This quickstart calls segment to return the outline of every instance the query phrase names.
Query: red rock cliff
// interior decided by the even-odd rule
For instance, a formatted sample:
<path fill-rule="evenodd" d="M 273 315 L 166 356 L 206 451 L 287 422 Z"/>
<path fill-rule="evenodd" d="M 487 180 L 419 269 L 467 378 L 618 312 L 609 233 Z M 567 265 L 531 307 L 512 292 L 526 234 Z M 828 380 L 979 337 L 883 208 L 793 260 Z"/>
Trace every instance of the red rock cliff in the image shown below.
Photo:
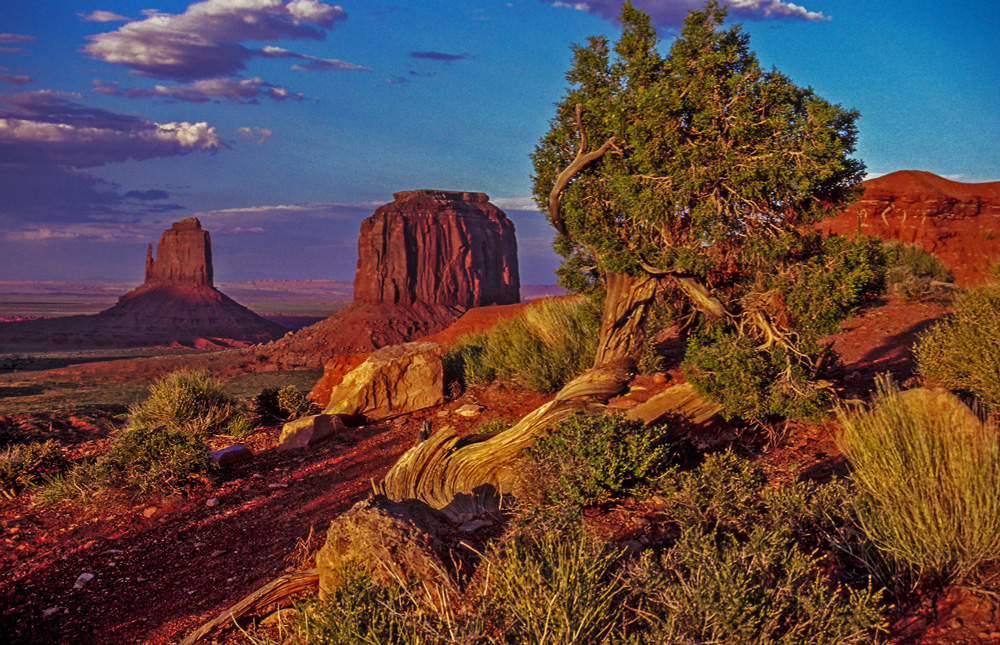
<path fill-rule="evenodd" d="M 201 222 L 196 218 L 186 218 L 174 223 L 171 228 L 163 232 L 158 241 L 155 260 L 152 255 L 152 244 L 147 251 L 145 284 L 158 283 L 165 284 L 213 287 L 211 244 L 209 233 L 201 228 Z"/>
<path fill-rule="evenodd" d="M 959 285 L 966 286 L 983 282 L 992 263 L 1000 257 L 1000 182 L 978 183 L 962 183 L 949 180 L 926 171 L 903 170 L 892 173 L 863 182 L 864 191 L 861 197 L 844 211 L 818 225 L 825 231 L 848 235 L 861 233 L 887 239 L 919 244 L 942 260 L 949 268 Z"/>
<path fill-rule="evenodd" d="M 520 302 L 520 290 L 514 226 L 501 209 L 490 203 L 487 194 L 477 193 L 425 190 L 394 193 L 394 201 L 379 208 L 361 224 L 359 239 L 359 257 L 354 289 L 355 302 L 394 304 L 411 304 L 418 301 L 430 304 L 460 307 L 472 307 Z"/>

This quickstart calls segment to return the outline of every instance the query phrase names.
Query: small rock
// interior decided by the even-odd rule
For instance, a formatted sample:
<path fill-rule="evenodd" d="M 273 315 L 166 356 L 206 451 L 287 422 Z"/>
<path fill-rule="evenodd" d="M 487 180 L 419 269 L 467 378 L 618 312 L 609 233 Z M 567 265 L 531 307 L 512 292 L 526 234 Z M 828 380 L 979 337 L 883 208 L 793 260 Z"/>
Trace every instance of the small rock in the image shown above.
<path fill-rule="evenodd" d="M 235 444 L 211 452 L 210 456 L 217 465 L 222 466 L 247 460 L 253 457 L 253 452 L 246 446 L 242 444 Z"/>
<path fill-rule="evenodd" d="M 470 418 L 478 416 L 484 409 L 483 406 L 472 404 L 466 404 L 455 410 L 455 414 L 465 417 Z"/>
<path fill-rule="evenodd" d="M 652 383 L 659 385 L 665 384 L 669 380 L 666 374 L 661 372 L 657 372 L 652 375 Z"/>
<path fill-rule="evenodd" d="M 192 546 L 197 549 L 203 548 L 203 547 L 207 546 L 207 544 L 203 542 L 197 542 Z"/>
<path fill-rule="evenodd" d="M 642 543 L 638 541 L 634 540 L 627 540 L 619 544 L 625 551 L 626 555 L 634 555 L 640 553 L 644 547 Z"/>
<path fill-rule="evenodd" d="M 212 558 L 218 557 L 226 553 L 228 551 L 224 550 L 215 550 L 210 554 Z"/>
<path fill-rule="evenodd" d="M 655 494 L 650 497 L 650 503 L 654 510 L 662 512 L 666 511 L 669 507 L 669 503 L 666 498 L 657 494 Z"/>
<path fill-rule="evenodd" d="M 269 485 L 268 483 L 268 488 L 273 489 L 281 489 L 288 488 L 289 485 L 286 483 L 270 483 Z"/>
<path fill-rule="evenodd" d="M 63 609 L 60 607 L 51 607 L 43 610 L 42 615 L 43 618 L 47 618 L 57 613 Z"/>
<path fill-rule="evenodd" d="M 637 516 L 632 518 L 634 524 L 640 527 L 645 528 L 650 526 L 651 524 L 650 520 L 641 516 Z"/>
<path fill-rule="evenodd" d="M 441 418 L 448 417 L 450 413 L 448 410 L 441 410 L 437 413 L 437 417 Z"/>
<path fill-rule="evenodd" d="M 76 580 L 73 586 L 74 589 L 81 589 L 90 581 L 94 578 L 94 574 L 90 573 L 82 573 Z"/>
<path fill-rule="evenodd" d="M 216 498 L 209 498 L 211 499 L 206 500 L 206 505 L 210 507 L 214 507 L 218 505 L 220 501 Z"/>
<path fill-rule="evenodd" d="M 3 527 L 8 528 L 16 527 L 20 522 L 24 519 L 23 516 L 14 516 L 16 517 L 9 518 L 2 520 Z"/>

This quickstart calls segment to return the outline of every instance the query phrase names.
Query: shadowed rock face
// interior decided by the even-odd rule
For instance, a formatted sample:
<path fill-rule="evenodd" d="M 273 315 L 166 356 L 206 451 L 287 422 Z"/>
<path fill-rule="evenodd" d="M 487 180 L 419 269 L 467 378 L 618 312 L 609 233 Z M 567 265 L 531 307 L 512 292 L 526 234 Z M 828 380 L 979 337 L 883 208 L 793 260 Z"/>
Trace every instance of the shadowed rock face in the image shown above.
<path fill-rule="evenodd" d="M 520 292 L 514 224 L 482 193 L 422 190 L 394 193 L 394 202 L 379 208 L 361 224 L 359 239 L 359 257 L 354 289 L 355 302 L 410 305 L 418 301 L 430 304 L 465 308 L 520 302 Z"/>
<path fill-rule="evenodd" d="M 819 224 L 822 230 L 846 235 L 861 234 L 872 235 L 885 239 L 919 244 L 946 264 L 960 286 L 970 286 L 984 281 L 991 264 L 1000 257 L 1000 182 L 976 183 L 955 182 L 925 171 L 903 170 L 862 182 L 864 191 L 860 198 L 836 216 Z"/>

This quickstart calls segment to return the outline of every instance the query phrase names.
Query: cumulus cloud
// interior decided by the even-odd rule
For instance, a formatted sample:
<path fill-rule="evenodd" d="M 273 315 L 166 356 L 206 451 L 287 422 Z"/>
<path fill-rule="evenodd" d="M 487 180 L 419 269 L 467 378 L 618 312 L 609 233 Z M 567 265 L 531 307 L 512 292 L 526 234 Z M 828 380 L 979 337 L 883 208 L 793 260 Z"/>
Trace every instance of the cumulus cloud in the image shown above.
<path fill-rule="evenodd" d="M 435 51 L 428 51 L 426 52 L 410 52 L 409 56 L 413 58 L 426 59 L 449 62 L 459 60 L 467 60 L 475 58 L 475 57 L 469 54 L 451 54 Z"/>
<path fill-rule="evenodd" d="M 102 10 L 95 10 L 88 14 L 78 14 L 82 20 L 89 22 L 96 22 L 100 23 L 113 22 L 124 22 L 129 20 L 129 18 L 110 11 Z"/>
<path fill-rule="evenodd" d="M 230 75 L 244 69 L 250 58 L 268 55 L 265 50 L 248 48 L 241 43 L 248 41 L 272 41 L 282 39 L 323 39 L 336 22 L 347 17 L 342 8 L 316 0 L 205 0 L 191 5 L 181 14 L 171 14 L 155 11 L 145 12 L 145 19 L 127 23 L 116 31 L 90 36 L 84 51 L 95 59 L 126 66 L 137 74 L 156 78 L 192 81 Z"/>
<path fill-rule="evenodd" d="M 811 11 L 802 6 L 780 0 L 728 0 L 727 4 L 731 15 L 747 19 L 787 18 L 813 21 L 830 19 L 820 12 Z M 703 8 L 706 0 L 634 0 L 633 5 L 649 14 L 654 24 L 661 28 L 679 27 L 690 10 Z M 607 20 L 614 20 L 620 15 L 621 5 L 620 0 L 588 0 L 581 2 L 564 2 L 557 0 L 546 0 L 554 6 L 586 11 L 598 15 Z"/>
<path fill-rule="evenodd" d="M 236 130 L 237 134 L 243 137 L 252 139 L 256 138 L 258 144 L 261 144 L 273 135 L 273 131 L 267 128 L 263 128 L 254 126 L 252 127 L 241 127 Z"/>
<path fill-rule="evenodd" d="M 241 79 L 215 78 L 196 81 L 189 85 L 156 85 L 151 88 L 122 88 L 120 83 L 95 80 L 93 91 L 100 94 L 129 98 L 144 98 L 157 97 L 175 101 L 181 101 L 195 103 L 205 103 L 215 99 L 223 99 L 238 103 L 259 103 L 258 98 L 265 97 L 280 101 L 288 99 L 305 100 L 305 95 L 292 92 L 286 88 L 270 84 L 259 78 Z"/>
<path fill-rule="evenodd" d="M 224 146 L 213 127 L 204 122 L 195 123 L 183 122 L 155 123 L 135 116 L 123 115 L 85 107 L 71 100 L 81 98 L 79 94 L 48 91 L 20 93 L 0 100 L 8 108 L 0 110 L 0 162 L 64 165 L 79 168 L 92 167 L 130 159 L 141 160 L 159 157 L 180 155 L 199 150 L 216 150 Z"/>

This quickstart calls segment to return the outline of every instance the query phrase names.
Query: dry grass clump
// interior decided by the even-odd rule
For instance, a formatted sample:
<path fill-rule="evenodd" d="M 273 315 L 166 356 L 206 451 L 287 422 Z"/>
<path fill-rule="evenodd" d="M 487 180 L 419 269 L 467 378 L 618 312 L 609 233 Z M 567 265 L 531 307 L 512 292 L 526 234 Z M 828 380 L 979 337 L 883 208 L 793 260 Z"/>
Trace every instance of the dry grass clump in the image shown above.
<path fill-rule="evenodd" d="M 947 579 L 968 577 L 984 563 L 1000 558 L 1000 446 L 996 427 L 982 422 L 967 410 L 949 409 L 940 401 L 905 395 L 890 384 L 883 383 L 871 410 L 855 414 L 841 410 L 839 414 L 843 427 L 842 448 L 854 468 L 853 477 L 859 490 L 856 507 L 859 520 L 872 542 L 882 551 L 919 574 L 927 574 Z"/>
<path fill-rule="evenodd" d="M 526 308 L 522 316 L 498 324 L 492 331 L 473 335 L 464 339 L 444 357 L 446 369 L 465 383 L 479 385 L 499 381 L 535 392 L 549 392 L 557 390 L 592 364 L 596 346 L 599 314 L 589 302 L 579 299 L 546 299 Z"/>
<path fill-rule="evenodd" d="M 227 425 L 239 414 L 237 403 L 223 391 L 221 384 L 213 379 L 205 372 L 176 372 L 154 382 L 149 388 L 147 398 L 129 408 L 128 428 L 165 429 L 184 431 L 192 434 L 207 435 L 224 432 Z"/>
<path fill-rule="evenodd" d="M 1000 282 L 996 281 L 960 293 L 955 299 L 952 314 L 934 326 L 920 337 L 914 349 L 920 374 L 927 380 L 943 384 L 948 388 L 970 392 L 992 410 L 1000 411 Z M 994 270 L 994 279 L 1000 279 L 1000 270 Z"/>

